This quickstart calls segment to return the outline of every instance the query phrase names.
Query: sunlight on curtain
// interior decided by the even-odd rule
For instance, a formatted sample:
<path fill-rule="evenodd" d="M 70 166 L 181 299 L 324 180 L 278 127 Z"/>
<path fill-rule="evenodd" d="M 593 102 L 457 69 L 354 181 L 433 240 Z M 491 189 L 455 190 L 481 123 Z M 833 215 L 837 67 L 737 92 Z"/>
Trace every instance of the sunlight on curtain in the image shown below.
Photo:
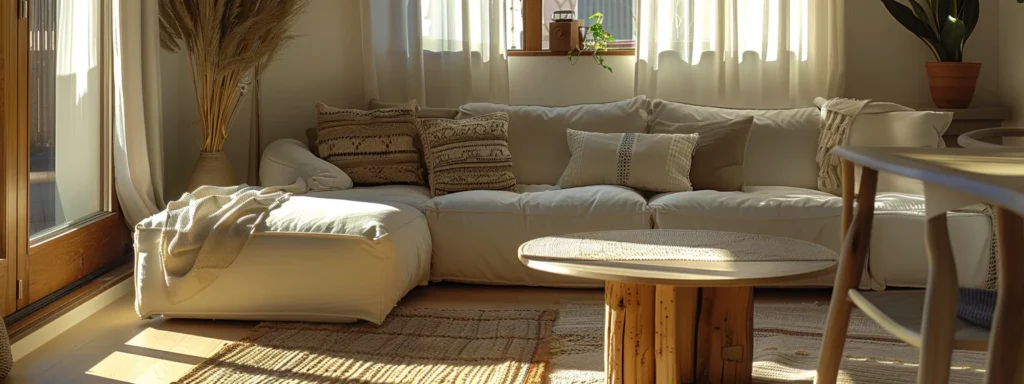
<path fill-rule="evenodd" d="M 511 41 L 506 26 L 506 19 L 511 11 L 510 0 L 361 0 L 363 38 L 364 77 L 367 96 L 391 102 L 419 101 L 420 105 L 434 107 L 455 107 L 472 101 L 508 102 L 508 66 L 505 46 Z"/>
<path fill-rule="evenodd" d="M 653 0 L 641 2 L 638 36 L 638 58 L 636 78 L 636 93 L 664 99 L 701 104 L 735 107 L 768 108 L 812 105 L 814 96 L 837 96 L 841 87 L 842 72 L 841 53 L 841 0 Z"/>

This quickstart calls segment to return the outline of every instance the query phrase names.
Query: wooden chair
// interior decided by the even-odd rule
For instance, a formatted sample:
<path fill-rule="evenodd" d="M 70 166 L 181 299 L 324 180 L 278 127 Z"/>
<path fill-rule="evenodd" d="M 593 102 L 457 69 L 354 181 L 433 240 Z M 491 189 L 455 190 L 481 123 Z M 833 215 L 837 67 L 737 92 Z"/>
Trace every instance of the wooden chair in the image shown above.
<path fill-rule="evenodd" d="M 1024 284 L 1024 230 L 1024 159 L 1019 150 L 937 149 L 907 148 L 836 148 L 833 153 L 842 158 L 844 204 L 842 214 L 844 240 L 817 371 L 817 383 L 836 383 L 852 307 L 856 305 L 869 317 L 895 336 L 921 350 L 918 383 L 948 383 L 952 350 L 957 349 L 988 351 L 987 383 L 1020 382 L 1024 342 Z M 926 204 L 926 238 L 929 262 L 928 281 L 925 291 L 862 292 L 857 290 L 870 244 L 878 170 L 890 172 L 924 181 Z M 991 332 L 957 319 L 958 289 L 957 273 L 949 239 L 946 211 L 980 202 L 988 202 L 997 206 L 997 234 L 1000 250 L 998 265 L 999 293 Z M 864 166 L 854 215 L 854 163 Z"/>

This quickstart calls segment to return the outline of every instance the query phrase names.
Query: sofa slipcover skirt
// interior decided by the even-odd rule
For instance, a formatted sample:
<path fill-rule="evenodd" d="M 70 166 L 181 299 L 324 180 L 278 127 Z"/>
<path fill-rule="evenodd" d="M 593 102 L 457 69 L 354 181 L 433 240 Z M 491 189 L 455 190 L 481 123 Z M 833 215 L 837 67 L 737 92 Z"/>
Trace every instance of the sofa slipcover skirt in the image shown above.
<path fill-rule="evenodd" d="M 379 324 L 403 296 L 415 286 L 428 283 L 431 242 L 424 215 L 417 209 L 403 204 L 382 204 L 296 196 L 271 212 L 266 221 L 267 229 L 253 235 L 236 259 L 213 281 L 197 294 L 174 304 L 167 298 L 163 263 L 159 260 L 160 230 L 140 229 L 136 236 L 136 311 L 142 318 L 156 315 L 183 318 L 286 321 L 345 322 L 364 320 Z"/>

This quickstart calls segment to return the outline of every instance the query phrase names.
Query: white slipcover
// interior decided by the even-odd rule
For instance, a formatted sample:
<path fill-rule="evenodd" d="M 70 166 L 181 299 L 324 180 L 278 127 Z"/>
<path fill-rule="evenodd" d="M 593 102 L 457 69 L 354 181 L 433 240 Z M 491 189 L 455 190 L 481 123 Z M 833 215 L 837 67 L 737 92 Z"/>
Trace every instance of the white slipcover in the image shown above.
<path fill-rule="evenodd" d="M 295 196 L 270 213 L 263 228 L 255 233 L 234 262 L 203 290 L 187 300 L 173 305 L 166 299 L 163 266 L 156 251 L 161 246 L 159 229 L 139 229 L 136 233 L 136 311 L 142 318 L 157 315 L 187 318 L 247 320 L 345 322 L 362 319 L 379 324 L 403 296 L 416 285 L 426 284 L 429 274 L 431 243 L 425 219 L 417 209 L 399 204 L 387 205 L 350 201 Z"/>
<path fill-rule="evenodd" d="M 433 244 L 432 280 L 493 284 L 571 287 L 602 287 L 604 282 L 563 276 L 529 269 L 518 260 L 518 248 L 524 242 L 539 237 L 589 231 L 634 229 L 651 229 L 651 218 L 645 199 L 638 193 L 628 188 L 615 186 L 589 186 L 562 190 L 545 187 L 525 187 L 529 192 L 519 194 L 502 191 L 468 191 L 437 197 L 424 204 Z"/>
<path fill-rule="evenodd" d="M 816 190 L 788 187 L 747 187 L 745 192 L 696 191 L 656 195 L 650 200 L 649 207 L 653 211 L 655 228 L 719 230 L 779 236 L 799 239 L 823 245 L 839 253 L 840 243 L 842 198 Z M 880 194 L 876 200 L 876 211 L 867 270 L 861 284 L 863 288 L 883 289 L 887 286 L 924 287 L 927 275 L 927 258 L 924 237 L 923 199 L 919 196 L 896 194 Z M 984 287 L 988 263 L 991 234 L 991 227 L 988 216 L 980 213 L 953 213 L 949 220 L 952 243 L 962 287 Z M 799 283 L 831 286 L 832 275 Z"/>
<path fill-rule="evenodd" d="M 418 185 L 382 185 L 380 186 L 364 186 L 343 190 L 336 190 L 312 192 L 307 193 L 305 196 L 339 200 L 345 200 L 380 203 L 381 204 L 402 204 L 410 206 L 422 211 L 423 204 L 431 198 L 429 189 L 427 187 Z"/>

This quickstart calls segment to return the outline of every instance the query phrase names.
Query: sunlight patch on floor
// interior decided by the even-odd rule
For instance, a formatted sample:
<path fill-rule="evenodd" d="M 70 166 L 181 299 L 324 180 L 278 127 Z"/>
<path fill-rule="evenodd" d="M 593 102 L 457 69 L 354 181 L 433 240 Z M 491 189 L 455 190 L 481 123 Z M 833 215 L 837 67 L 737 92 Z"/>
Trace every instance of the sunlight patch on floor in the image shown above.
<path fill-rule="evenodd" d="M 207 358 L 217 351 L 222 347 L 231 341 L 222 339 L 199 336 L 150 328 L 146 328 L 131 339 L 125 345 L 145 348 L 202 358 Z"/>
<path fill-rule="evenodd" d="M 85 372 L 90 375 L 127 383 L 165 383 L 169 382 L 168 378 L 179 378 L 195 366 L 194 365 L 122 352 L 114 352 Z"/>

